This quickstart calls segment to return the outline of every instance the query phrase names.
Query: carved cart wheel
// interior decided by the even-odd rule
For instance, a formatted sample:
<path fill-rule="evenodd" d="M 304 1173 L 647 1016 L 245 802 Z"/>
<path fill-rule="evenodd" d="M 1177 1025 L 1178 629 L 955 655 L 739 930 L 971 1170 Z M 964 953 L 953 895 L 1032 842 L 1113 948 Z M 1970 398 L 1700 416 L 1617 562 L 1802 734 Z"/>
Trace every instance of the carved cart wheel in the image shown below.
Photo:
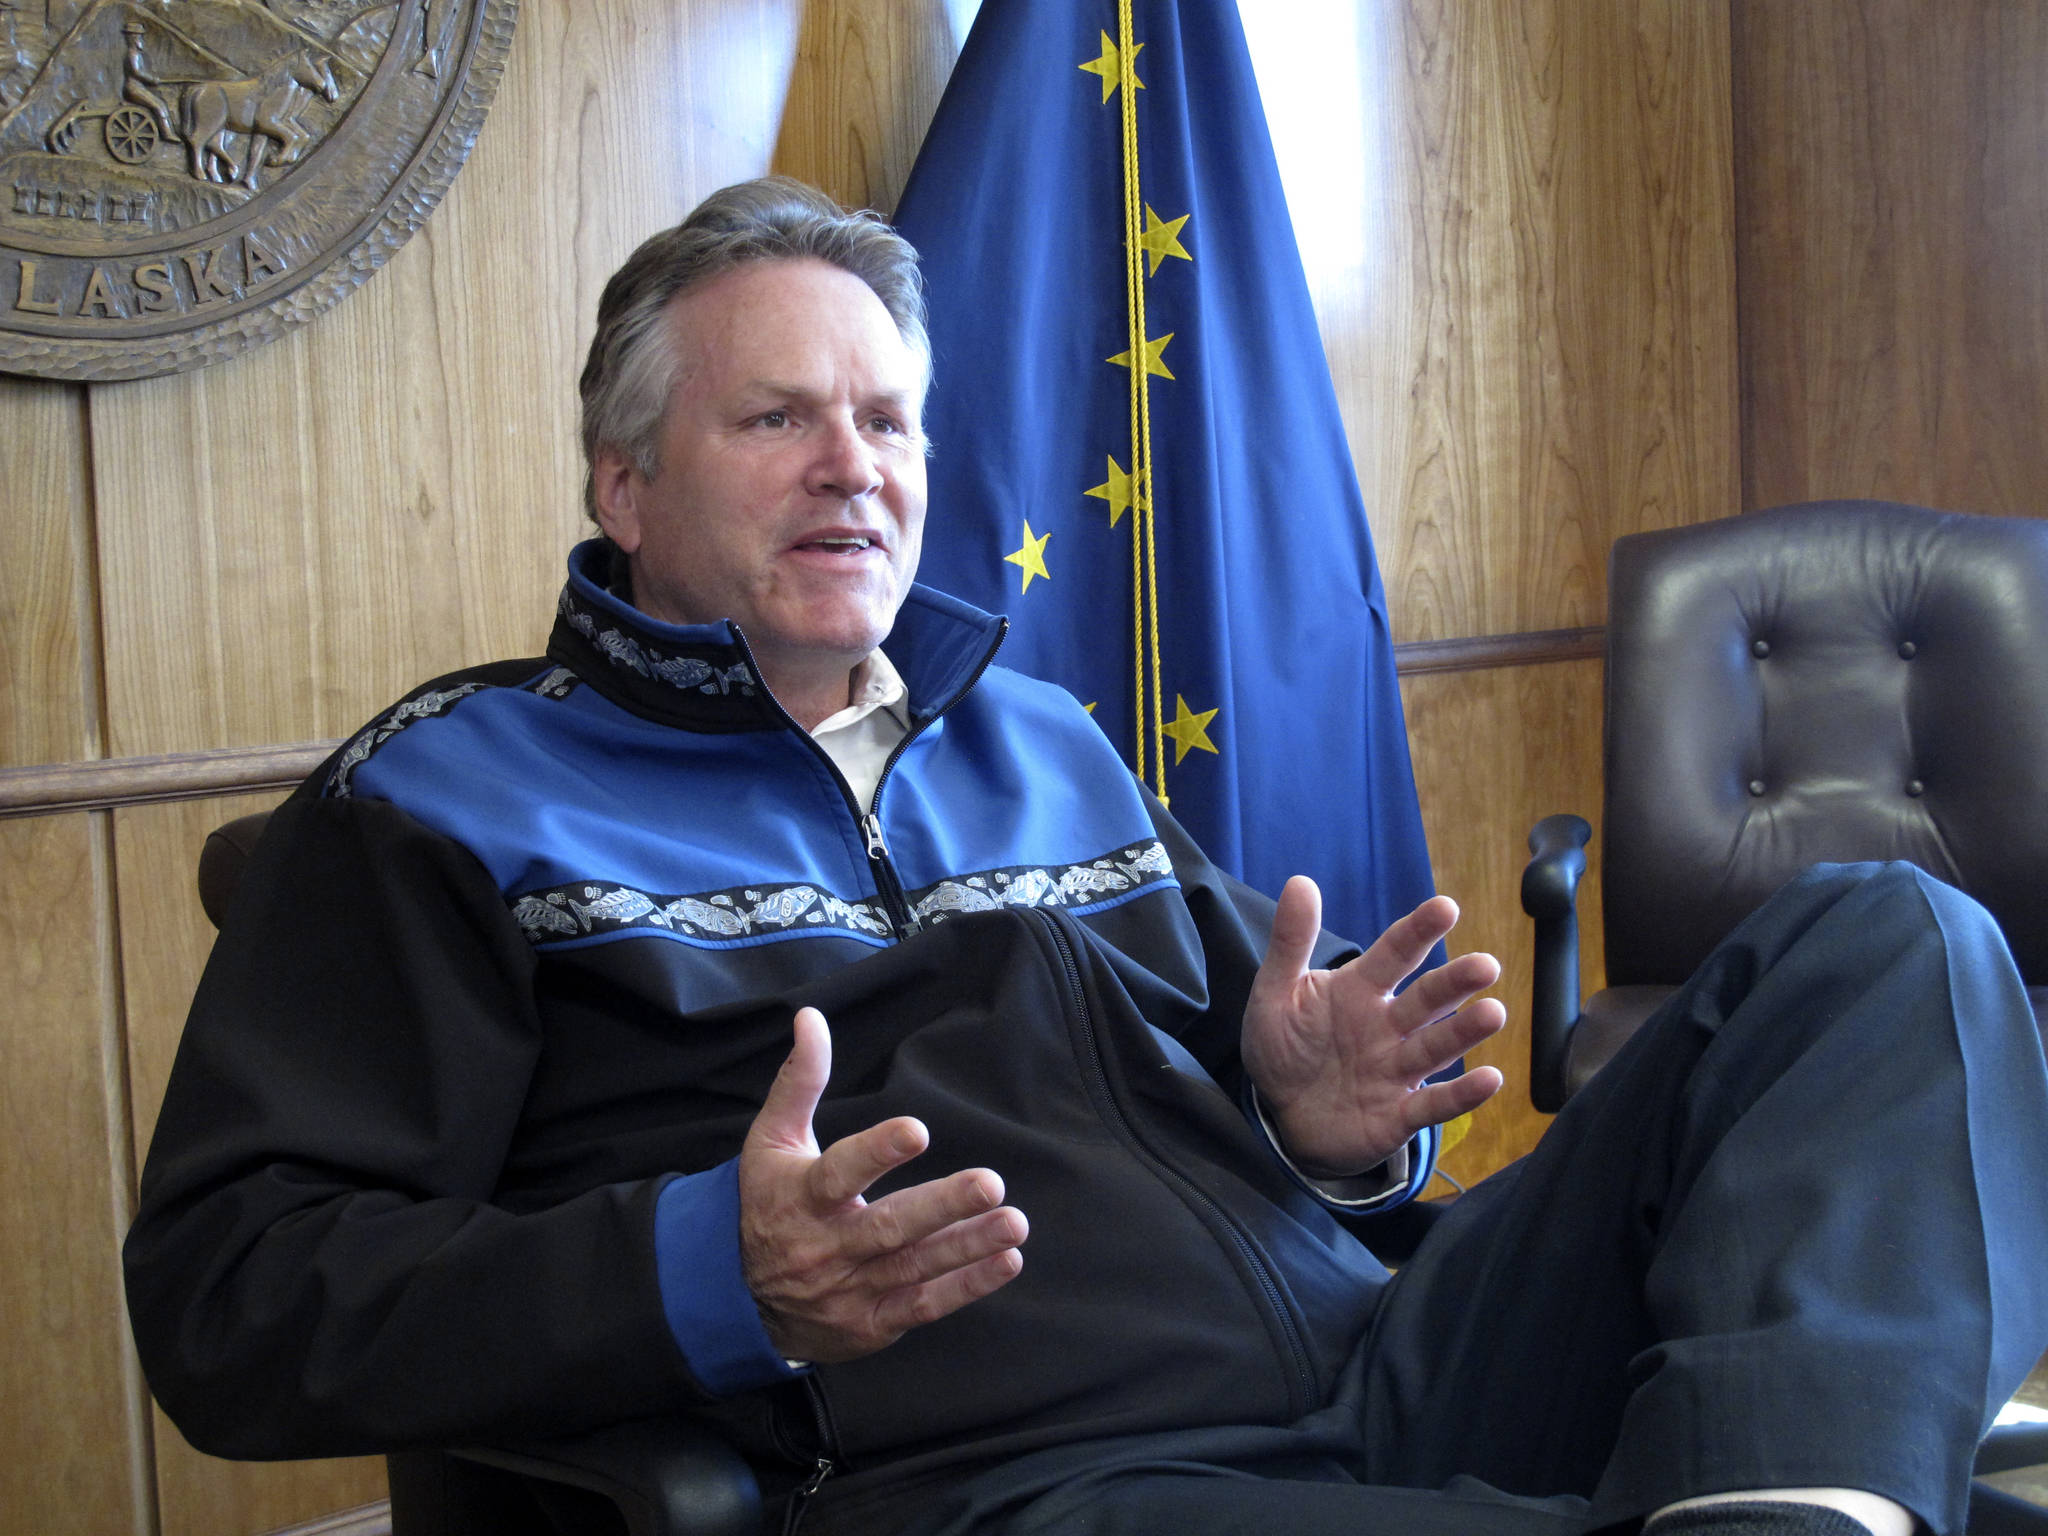
<path fill-rule="evenodd" d="M 133 105 L 124 105 L 109 113 L 104 126 L 104 139 L 109 152 L 124 164 L 137 164 L 148 158 L 160 141 L 158 126 L 147 112 Z"/>

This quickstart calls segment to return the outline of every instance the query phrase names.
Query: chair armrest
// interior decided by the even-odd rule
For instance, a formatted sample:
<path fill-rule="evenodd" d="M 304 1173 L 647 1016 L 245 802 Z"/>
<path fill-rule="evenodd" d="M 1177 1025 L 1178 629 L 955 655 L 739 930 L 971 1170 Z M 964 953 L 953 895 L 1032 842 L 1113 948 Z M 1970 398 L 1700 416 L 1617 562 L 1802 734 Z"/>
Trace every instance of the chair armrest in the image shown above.
<path fill-rule="evenodd" d="M 587 1489 L 610 1499 L 620 1510 L 631 1536 L 755 1536 L 762 1528 L 761 1494 L 752 1468 L 709 1427 L 681 1417 L 627 1422 L 575 1437 L 512 1448 L 460 1448 L 451 1454 L 491 1467 Z"/>
<path fill-rule="evenodd" d="M 1559 813 L 1540 820 L 1527 837 L 1531 858 L 1524 872 L 1521 887 L 1522 907 L 1535 921 L 1531 1015 L 1531 1099 L 1538 1111 L 1555 1113 L 1566 1099 L 1565 1064 L 1571 1032 L 1580 1015 L 1579 947 L 1575 894 L 1586 867 L 1585 848 L 1592 830 L 1583 817 Z"/>

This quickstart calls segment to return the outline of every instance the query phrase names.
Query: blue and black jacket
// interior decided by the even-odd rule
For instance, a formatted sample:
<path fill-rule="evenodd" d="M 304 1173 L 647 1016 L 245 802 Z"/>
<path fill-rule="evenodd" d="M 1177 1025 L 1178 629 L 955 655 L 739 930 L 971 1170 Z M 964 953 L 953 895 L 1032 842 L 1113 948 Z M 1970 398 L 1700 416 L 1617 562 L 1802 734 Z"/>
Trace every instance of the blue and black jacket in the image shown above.
<path fill-rule="evenodd" d="M 1320 1404 L 1369 1322 L 1386 1273 L 1321 1200 L 1287 1173 L 1247 1115 L 1235 1040 L 1272 907 L 1206 863 L 1066 693 L 991 665 L 1002 621 L 919 587 L 887 643 L 907 686 L 913 725 L 865 814 L 830 761 L 766 691 L 735 627 L 660 625 L 601 585 L 604 545 L 577 550 L 546 658 L 477 668 L 422 687 L 350 740 L 274 817 L 207 965 L 158 1125 L 126 1254 L 132 1318 L 152 1387 L 195 1445 L 228 1456 L 327 1455 L 518 1439 L 666 1412 L 713 1415 L 756 1457 L 903 1477 L 1086 1437 L 1210 1423 L 1289 1423 Z M 798 1373 L 772 1355 L 739 1275 L 734 1157 L 808 1002 L 832 1023 L 836 1064 L 816 1126 L 821 1144 L 898 1113 L 925 1120 L 933 1145 L 900 1179 L 992 1166 L 1033 1226 L 1022 1275 L 1006 1288 L 864 1360 Z"/>

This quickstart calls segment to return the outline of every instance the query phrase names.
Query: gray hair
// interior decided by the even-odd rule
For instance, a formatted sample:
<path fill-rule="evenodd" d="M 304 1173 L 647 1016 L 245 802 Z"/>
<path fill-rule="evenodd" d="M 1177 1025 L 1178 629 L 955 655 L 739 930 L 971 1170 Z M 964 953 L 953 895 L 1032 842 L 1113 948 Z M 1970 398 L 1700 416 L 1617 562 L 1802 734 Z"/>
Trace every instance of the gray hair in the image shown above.
<path fill-rule="evenodd" d="M 600 449 L 619 450 L 648 479 L 658 474 L 660 429 L 677 376 L 679 359 L 662 320 L 675 297 L 731 269 L 757 261 L 809 258 L 823 260 L 860 278 L 877 296 L 905 341 L 924 358 L 929 383 L 930 350 L 917 252 L 874 213 L 845 211 L 823 193 L 789 177 L 773 176 L 724 188 L 704 200 L 680 225 L 647 239 L 606 283 L 599 305 L 596 331 L 580 380 L 582 446 L 586 465 L 585 508 L 596 517 L 595 472 Z"/>

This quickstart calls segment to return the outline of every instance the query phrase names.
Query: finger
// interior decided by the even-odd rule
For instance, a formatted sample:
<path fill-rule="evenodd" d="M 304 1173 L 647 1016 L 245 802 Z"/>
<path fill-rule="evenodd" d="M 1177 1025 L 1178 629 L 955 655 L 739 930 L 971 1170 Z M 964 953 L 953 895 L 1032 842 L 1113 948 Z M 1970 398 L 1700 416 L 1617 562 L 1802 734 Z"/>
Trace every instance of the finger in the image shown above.
<path fill-rule="evenodd" d="M 1429 900 L 1390 927 L 1365 953 L 1334 972 L 1331 982 L 1341 1009 L 1391 997 L 1454 927 L 1459 915 L 1456 903 L 1440 895 Z M 1462 956 L 1422 976 L 1397 996 L 1397 1011 L 1389 1020 L 1403 1036 L 1453 1009 L 1498 978 L 1497 963 L 1487 956 Z"/>
<path fill-rule="evenodd" d="M 1449 934 L 1459 919 L 1459 908 L 1450 897 L 1439 895 L 1429 899 L 1388 928 L 1363 954 L 1342 969 L 1356 975 L 1383 992 L 1391 992 L 1426 960 L 1432 948 Z"/>
<path fill-rule="evenodd" d="M 1309 877 L 1297 875 L 1286 881 L 1276 906 L 1268 945 L 1254 983 L 1254 990 L 1277 987 L 1290 988 L 1306 971 L 1321 928 L 1321 904 L 1319 888 Z"/>
<path fill-rule="evenodd" d="M 1002 1179 L 989 1169 L 971 1169 L 891 1193 L 864 1209 L 859 1223 L 839 1238 L 846 1258 L 858 1263 L 912 1247 L 954 1224 L 989 1213 L 1001 1205 L 1004 1191 Z"/>
<path fill-rule="evenodd" d="M 963 1269 L 957 1269 L 924 1284 L 890 1293 L 877 1306 L 874 1318 L 878 1327 L 893 1336 L 937 1320 L 997 1290 L 1020 1274 L 1023 1264 L 1023 1253 L 1014 1246 Z"/>
<path fill-rule="evenodd" d="M 954 1222 L 910 1246 L 877 1257 L 865 1273 L 883 1288 L 917 1285 L 980 1262 L 1003 1251 L 1021 1246 L 1029 1235 L 1029 1225 L 1021 1210 L 1005 1206 L 965 1220 Z"/>
<path fill-rule="evenodd" d="M 929 1134 L 922 1122 L 910 1117 L 897 1117 L 843 1138 L 829 1146 L 806 1173 L 806 1192 L 822 1207 L 837 1206 L 860 1195 L 885 1174 L 921 1155 L 929 1145 Z"/>
<path fill-rule="evenodd" d="M 1500 965 L 1493 956 L 1477 952 L 1459 957 L 1417 979 L 1396 1001 L 1397 1028 L 1404 1036 L 1414 1032 L 1463 1008 L 1468 1002 L 1500 980 Z"/>
<path fill-rule="evenodd" d="M 793 1019 L 794 1045 L 771 1084 L 749 1132 L 749 1138 L 783 1150 L 816 1151 L 812 1120 L 830 1076 L 832 1052 L 829 1030 L 820 1011 L 808 1007 L 799 1009 Z"/>
<path fill-rule="evenodd" d="M 1398 1065 L 1402 1078 L 1417 1082 L 1447 1067 L 1499 1032 L 1506 1022 L 1506 1009 L 1497 999 L 1478 999 L 1410 1035 L 1401 1047 Z"/>
<path fill-rule="evenodd" d="M 1495 1094 L 1504 1083 L 1502 1073 L 1490 1066 L 1481 1066 L 1446 1082 L 1428 1085 L 1409 1096 L 1404 1107 L 1404 1115 L 1412 1131 L 1431 1125 L 1444 1123 L 1477 1109 Z"/>

